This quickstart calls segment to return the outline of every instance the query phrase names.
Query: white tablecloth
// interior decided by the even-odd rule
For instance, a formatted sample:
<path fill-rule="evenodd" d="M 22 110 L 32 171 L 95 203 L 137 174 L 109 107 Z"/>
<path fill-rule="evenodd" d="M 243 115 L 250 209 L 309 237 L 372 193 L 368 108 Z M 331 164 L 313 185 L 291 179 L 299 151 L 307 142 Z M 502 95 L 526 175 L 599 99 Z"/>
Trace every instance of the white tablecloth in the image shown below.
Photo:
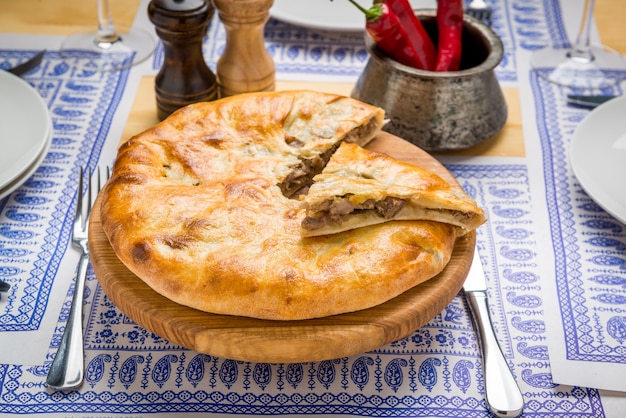
<path fill-rule="evenodd" d="M 109 301 L 90 270 L 85 301 L 86 380 L 78 391 L 52 391 L 45 386 L 45 377 L 57 349 L 67 317 L 78 254 L 69 244 L 79 166 L 111 163 L 141 75 L 157 73 L 163 53 L 159 46 L 152 60 L 132 69 L 113 73 L 78 73 L 60 58 L 57 50 L 60 39 L 0 34 L 0 68 L 8 68 L 44 46 L 49 48 L 41 67 L 24 77 L 47 102 L 55 125 L 52 146 L 38 172 L 18 190 L 0 202 L 0 278 L 13 286 L 0 297 L 0 416 L 31 414 L 65 417 L 164 416 L 193 416 L 207 414 L 276 415 L 317 415 L 467 417 L 487 416 L 480 356 L 467 305 L 461 295 L 431 321 L 406 338 L 367 353 L 329 361 L 295 364 L 272 364 L 235 361 L 194 352 L 172 344 L 136 325 Z M 526 157 L 438 157 L 487 212 L 490 221 L 478 230 L 478 246 L 487 271 L 491 311 L 501 346 L 526 400 L 524 416 L 617 417 L 626 406 L 626 313 L 626 226 L 600 209 L 582 190 L 568 164 L 568 146 L 576 127 L 589 111 L 567 106 L 563 90 L 543 82 L 528 68 L 529 52 L 552 41 L 567 41 L 566 28 L 575 31 L 582 2 L 568 2 L 568 15 L 552 0 L 496 1 L 493 26 L 504 42 L 506 54 L 496 73 L 503 86 L 520 88 Z M 266 24 L 266 44 L 275 61 L 278 80 L 355 81 L 368 59 L 360 34 L 322 32 L 271 20 Z M 225 42 L 225 30 L 215 16 L 204 44 L 205 58 L 213 70 Z M 146 17 L 139 17 L 137 24 L 151 29 Z M 77 54 L 82 65 L 90 58 Z"/>

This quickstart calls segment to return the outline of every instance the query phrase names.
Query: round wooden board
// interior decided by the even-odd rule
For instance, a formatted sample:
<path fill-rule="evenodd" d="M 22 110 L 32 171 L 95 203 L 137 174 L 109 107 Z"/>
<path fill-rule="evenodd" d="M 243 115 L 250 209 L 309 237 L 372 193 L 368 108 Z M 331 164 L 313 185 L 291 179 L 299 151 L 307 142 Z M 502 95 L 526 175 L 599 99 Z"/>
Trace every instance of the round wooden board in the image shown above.
<path fill-rule="evenodd" d="M 175 303 L 155 292 L 123 265 L 116 256 L 102 228 L 100 221 L 99 205 L 97 202 L 90 217 L 89 242 L 91 262 L 98 281 L 107 295 L 120 310 L 137 323 L 159 336 L 184 347 L 215 356 L 244 361 L 279 363 L 318 361 L 332 359 L 366 352 L 407 336 L 433 318 L 449 304 L 461 288 L 472 261 L 476 235 L 472 233 L 458 239 L 450 262 L 442 273 L 387 302 L 366 310 L 317 319 L 294 321 L 274 321 L 206 313 Z M 386 153 L 394 157 L 423 167 L 437 173 L 452 184 L 458 185 L 453 176 L 435 159 L 417 147 L 395 136 L 382 132 L 366 148 Z"/>

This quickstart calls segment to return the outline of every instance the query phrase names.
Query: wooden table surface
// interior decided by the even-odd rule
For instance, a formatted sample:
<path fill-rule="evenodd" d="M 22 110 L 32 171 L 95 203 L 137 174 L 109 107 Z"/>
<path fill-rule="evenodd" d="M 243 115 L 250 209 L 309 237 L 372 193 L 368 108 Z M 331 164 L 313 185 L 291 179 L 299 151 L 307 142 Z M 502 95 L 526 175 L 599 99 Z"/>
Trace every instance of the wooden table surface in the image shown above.
<path fill-rule="evenodd" d="M 0 0 L 0 31 L 10 33 L 64 35 L 74 32 L 92 29 L 96 19 L 96 1 L 69 2 L 62 0 Z M 524 156 L 523 134 L 519 94 L 517 88 L 503 88 L 508 107 L 508 119 L 502 131 L 493 138 L 476 147 L 455 154 L 471 155 Z M 626 15 L 626 0 L 596 0 L 595 16 L 602 42 L 626 55 L 626 39 L 624 35 L 623 20 Z M 120 141 L 124 141 L 133 135 L 157 123 L 154 90 L 154 77 L 144 76 L 138 88 L 133 105 Z M 349 95 L 352 89 L 352 83 L 322 83 L 302 81 L 289 81 L 277 80 L 277 89 L 309 89 Z M 110 0 L 110 5 L 115 23 L 120 28 L 128 27 L 135 18 L 136 13 L 148 13 L 138 9 L 141 0 Z"/>

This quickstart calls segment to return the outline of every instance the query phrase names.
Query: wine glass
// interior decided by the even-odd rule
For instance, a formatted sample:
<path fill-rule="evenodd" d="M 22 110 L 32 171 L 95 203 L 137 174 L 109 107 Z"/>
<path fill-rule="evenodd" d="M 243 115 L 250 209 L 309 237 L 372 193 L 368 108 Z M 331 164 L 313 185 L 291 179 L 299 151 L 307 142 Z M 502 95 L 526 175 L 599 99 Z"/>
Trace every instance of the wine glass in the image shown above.
<path fill-rule="evenodd" d="M 62 43 L 60 51 L 63 58 L 70 60 L 75 56 L 71 51 L 90 51 L 96 56 L 95 65 L 98 71 L 114 71 L 130 67 L 146 60 L 153 52 L 156 44 L 154 36 L 140 28 L 132 28 L 126 32 L 118 32 L 114 26 L 108 0 L 97 0 L 98 16 L 98 27 L 96 32 L 78 33 L 70 35 Z"/>
<path fill-rule="evenodd" d="M 531 58 L 531 65 L 541 77 L 555 84 L 573 89 L 594 90 L 613 87 L 621 81 L 626 75 L 626 61 L 623 56 L 616 51 L 604 45 L 590 44 L 590 31 L 593 19 L 595 0 L 585 0 L 585 7 L 575 44 L 570 48 L 549 47 L 536 51 Z M 552 71 L 545 71 L 545 69 L 552 69 Z"/>

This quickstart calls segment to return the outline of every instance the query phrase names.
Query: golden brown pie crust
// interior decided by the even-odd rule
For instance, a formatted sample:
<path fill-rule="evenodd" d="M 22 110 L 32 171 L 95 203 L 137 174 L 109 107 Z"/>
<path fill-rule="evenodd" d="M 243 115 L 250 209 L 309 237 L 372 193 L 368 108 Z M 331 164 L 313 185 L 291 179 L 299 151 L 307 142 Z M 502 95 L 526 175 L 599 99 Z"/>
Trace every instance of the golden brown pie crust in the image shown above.
<path fill-rule="evenodd" d="M 118 258 L 135 274 L 157 292 L 178 303 L 212 313 L 281 320 L 316 318 L 364 309 L 384 302 L 439 273 L 448 262 L 456 239 L 455 226 L 429 221 L 395 221 L 331 235 L 307 238 L 301 236 L 301 223 L 306 213 L 298 199 L 285 197 L 279 186 L 299 163 L 333 149 L 344 139 L 364 146 L 384 123 L 382 110 L 346 97 L 313 92 L 299 91 L 248 94 L 189 106 L 178 111 L 162 122 L 130 139 L 120 147 L 111 178 L 102 193 L 101 221 L 105 232 Z"/>

